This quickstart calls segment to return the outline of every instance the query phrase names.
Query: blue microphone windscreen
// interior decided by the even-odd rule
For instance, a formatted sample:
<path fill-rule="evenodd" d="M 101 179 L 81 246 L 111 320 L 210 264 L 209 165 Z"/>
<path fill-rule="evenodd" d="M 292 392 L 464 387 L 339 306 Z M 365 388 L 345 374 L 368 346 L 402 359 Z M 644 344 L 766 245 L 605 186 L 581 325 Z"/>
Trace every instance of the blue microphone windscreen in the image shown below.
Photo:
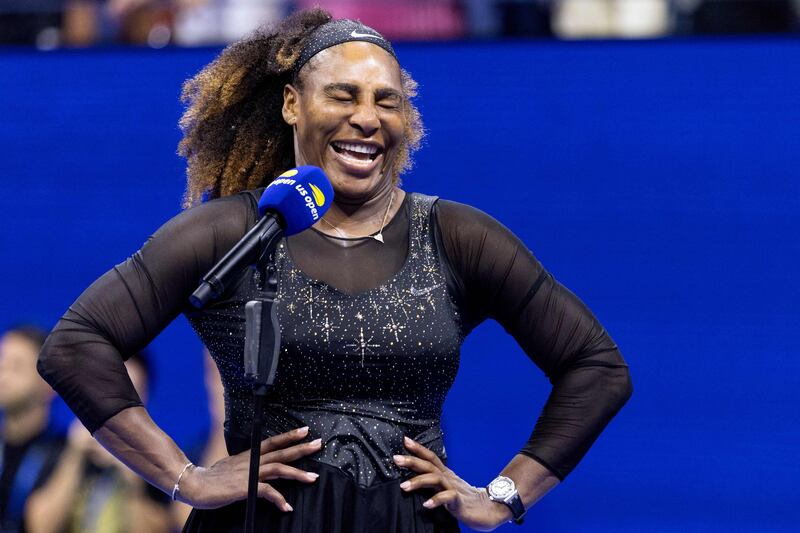
<path fill-rule="evenodd" d="M 263 193 L 259 201 L 259 212 L 262 217 L 268 211 L 275 211 L 283 217 L 285 223 L 284 234 L 288 236 L 301 232 L 315 224 L 329 209 L 333 200 L 333 188 L 328 178 L 319 167 L 307 165 L 295 168 L 283 173 L 272 181 Z"/>

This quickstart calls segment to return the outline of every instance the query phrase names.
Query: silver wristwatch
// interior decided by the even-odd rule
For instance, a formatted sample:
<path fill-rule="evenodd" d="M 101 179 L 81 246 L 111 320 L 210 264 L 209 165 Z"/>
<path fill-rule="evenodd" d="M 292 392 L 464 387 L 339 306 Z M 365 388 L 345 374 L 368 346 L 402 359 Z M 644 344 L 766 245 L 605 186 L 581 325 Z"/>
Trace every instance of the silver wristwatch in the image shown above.
<path fill-rule="evenodd" d="M 521 524 L 526 511 L 516 488 L 514 481 L 507 477 L 503 476 L 497 476 L 486 488 L 488 495 L 491 500 L 505 504 L 512 510 L 512 521 L 517 524 Z"/>

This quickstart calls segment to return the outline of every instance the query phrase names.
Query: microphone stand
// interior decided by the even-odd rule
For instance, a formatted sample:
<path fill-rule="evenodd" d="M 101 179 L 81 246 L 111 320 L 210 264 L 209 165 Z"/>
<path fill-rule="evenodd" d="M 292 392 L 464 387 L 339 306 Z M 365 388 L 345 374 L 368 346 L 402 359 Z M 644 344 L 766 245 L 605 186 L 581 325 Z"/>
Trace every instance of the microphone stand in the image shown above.
<path fill-rule="evenodd" d="M 241 264 L 240 256 L 257 246 L 259 251 L 258 260 L 251 265 L 256 271 L 257 287 L 261 297 L 245 303 L 245 339 L 244 362 L 245 378 L 252 383 L 254 402 L 245 526 L 245 533 L 253 533 L 255 526 L 255 512 L 258 493 L 261 431 L 264 421 L 263 413 L 268 389 L 273 383 L 278 363 L 281 337 L 277 314 L 277 274 L 272 254 L 274 246 L 283 235 L 283 230 L 273 228 L 279 222 L 271 218 L 251 229 L 243 238 L 251 244 L 242 248 L 234 247 L 205 277 L 190 299 L 194 307 L 201 308 L 224 292 L 225 286 L 219 280 L 229 274 L 233 265 Z M 235 260 L 231 263 L 227 260 L 234 256 Z"/>
<path fill-rule="evenodd" d="M 276 300 L 277 284 L 276 268 L 270 253 L 271 245 L 278 239 L 273 239 L 264 249 L 262 260 L 266 259 L 266 267 L 258 281 L 259 289 L 263 297 L 248 302 L 245 306 L 246 328 L 244 359 L 245 377 L 253 384 L 254 406 L 251 440 L 248 487 L 244 533 L 253 533 L 255 528 L 255 512 L 258 495 L 261 431 L 264 419 L 263 414 L 267 392 L 273 382 L 278 364 L 280 348 L 280 328 L 277 315 L 277 306 L 280 302 Z M 265 264 L 260 261 L 258 265 Z"/>

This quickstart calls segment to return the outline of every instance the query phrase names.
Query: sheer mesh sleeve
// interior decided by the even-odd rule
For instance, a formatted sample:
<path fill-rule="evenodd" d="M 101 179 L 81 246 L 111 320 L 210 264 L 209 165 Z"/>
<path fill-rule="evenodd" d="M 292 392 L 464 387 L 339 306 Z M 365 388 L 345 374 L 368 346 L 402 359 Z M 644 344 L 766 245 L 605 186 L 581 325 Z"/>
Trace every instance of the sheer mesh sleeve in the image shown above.
<path fill-rule="evenodd" d="M 547 402 L 528 441 L 520 452 L 537 460 L 562 479 L 574 468 L 604 428 L 631 395 L 632 388 L 626 364 L 613 340 L 583 302 L 554 278 L 516 236 L 494 219 L 479 210 L 455 202 L 438 201 L 436 215 L 439 234 L 450 276 L 451 289 L 465 312 L 467 330 L 471 329 L 487 318 L 495 319 L 513 336 L 528 356 L 548 377 L 553 387 Z"/>
<path fill-rule="evenodd" d="M 125 359 L 148 344 L 188 305 L 188 298 L 208 270 L 255 222 L 256 208 L 251 195 L 241 194 L 212 201 L 181 213 L 169 221 L 147 240 L 143 247 L 127 260 L 108 271 L 83 292 L 58 322 L 48 338 L 40 354 L 38 366 L 40 373 L 61 396 L 88 429 L 93 433 L 109 418 L 126 408 L 142 405 L 123 365 Z"/>

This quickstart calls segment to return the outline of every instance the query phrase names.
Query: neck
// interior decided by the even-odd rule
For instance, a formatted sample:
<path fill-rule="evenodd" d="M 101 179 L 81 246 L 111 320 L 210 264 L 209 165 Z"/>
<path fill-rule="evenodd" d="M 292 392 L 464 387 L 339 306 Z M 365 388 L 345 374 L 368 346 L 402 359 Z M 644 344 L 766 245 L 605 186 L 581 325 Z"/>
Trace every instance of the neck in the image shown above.
<path fill-rule="evenodd" d="M 2 430 L 3 440 L 10 444 L 21 444 L 31 439 L 42 432 L 46 426 L 49 416 L 49 408 L 43 404 L 33 404 L 22 410 L 14 412 L 6 411 Z"/>
<path fill-rule="evenodd" d="M 325 216 L 325 220 L 350 236 L 364 236 L 378 231 L 393 218 L 399 209 L 405 194 L 402 190 L 394 187 L 391 183 L 388 183 L 371 198 L 364 202 L 335 201 Z M 331 228 L 323 224 L 316 227 L 325 233 L 331 233 Z"/>

